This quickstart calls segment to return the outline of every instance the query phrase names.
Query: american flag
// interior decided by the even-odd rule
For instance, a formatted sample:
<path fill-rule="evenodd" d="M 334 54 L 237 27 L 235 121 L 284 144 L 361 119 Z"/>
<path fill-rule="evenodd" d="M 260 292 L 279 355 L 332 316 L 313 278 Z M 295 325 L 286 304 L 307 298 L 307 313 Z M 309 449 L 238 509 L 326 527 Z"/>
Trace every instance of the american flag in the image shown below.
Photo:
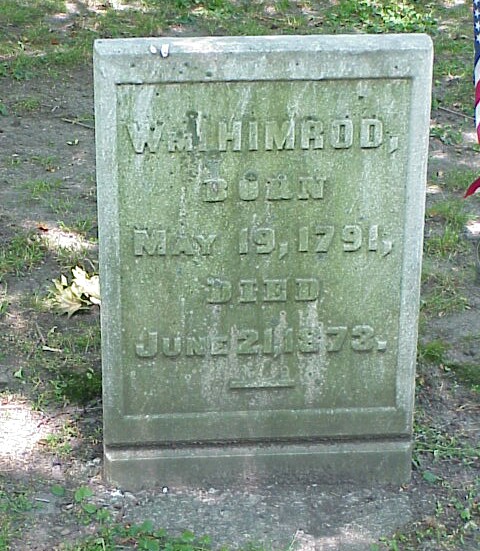
<path fill-rule="evenodd" d="M 478 142 L 480 143 L 480 0 L 473 0 L 473 13 L 474 35 L 474 47 L 475 51 L 474 72 L 475 96 L 475 122 Z M 466 192 L 464 197 L 474 194 L 480 187 L 480 178 L 478 178 L 470 185 Z"/>

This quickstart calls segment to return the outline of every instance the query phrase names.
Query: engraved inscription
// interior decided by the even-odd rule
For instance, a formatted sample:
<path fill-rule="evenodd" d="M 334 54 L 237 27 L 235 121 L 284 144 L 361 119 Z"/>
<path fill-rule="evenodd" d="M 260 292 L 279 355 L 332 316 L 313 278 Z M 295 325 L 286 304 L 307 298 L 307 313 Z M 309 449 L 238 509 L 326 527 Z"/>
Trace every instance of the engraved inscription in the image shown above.
<path fill-rule="evenodd" d="M 220 177 L 206 178 L 201 182 L 201 200 L 208 203 L 222 202 L 228 199 L 239 199 L 243 201 L 254 201 L 259 200 L 280 202 L 294 199 L 301 200 L 320 200 L 324 198 L 324 191 L 326 179 L 316 174 L 312 175 L 302 175 L 294 177 L 281 173 L 270 175 L 262 178 L 257 171 L 250 169 L 237 182 L 233 184 Z"/>
<path fill-rule="evenodd" d="M 397 305 L 379 280 L 398 266 L 404 250 L 398 216 L 405 204 L 400 172 L 390 167 L 395 159 L 400 166 L 406 156 L 404 123 L 394 117 L 392 106 L 382 108 L 380 96 L 370 93 L 369 82 L 360 83 L 368 93 L 348 95 L 350 80 L 342 91 L 325 83 L 281 83 L 278 95 L 259 106 L 271 83 L 228 83 L 218 107 L 211 98 L 215 84 L 192 84 L 187 111 L 179 93 L 168 110 L 164 109 L 169 90 L 181 89 L 180 85 L 168 84 L 164 90 L 152 83 L 146 104 L 136 99 L 133 85 L 119 99 L 130 109 L 119 118 L 118 129 L 129 153 L 120 161 L 128 168 L 119 199 L 130 209 L 125 217 L 122 247 L 134 267 L 144 271 L 140 278 L 126 265 L 124 281 L 135 280 L 135 295 L 129 299 L 147 310 L 144 317 L 135 312 L 137 326 L 124 335 L 126 352 L 148 380 L 148 370 L 166 374 L 165 380 L 187 385 L 206 401 L 198 410 L 244 407 L 266 389 L 260 401 L 273 407 L 349 407 L 356 392 L 366 404 L 370 398 L 361 395 L 366 378 L 389 384 L 395 364 L 394 334 L 398 326 Z M 150 411 L 173 409 L 170 398 L 157 403 L 152 393 Z M 376 308 L 381 295 L 390 314 L 386 323 Z M 392 202 L 376 195 L 380 185 L 389 190 Z M 375 298 L 364 292 L 366 280 L 375 291 Z M 138 185 L 143 196 L 136 197 Z"/>
<path fill-rule="evenodd" d="M 393 240 L 379 238 L 380 230 L 378 225 L 363 227 L 357 224 L 347 224 L 342 226 L 320 225 L 313 226 L 300 226 L 295 237 L 296 243 L 296 250 L 301 253 L 328 253 L 332 246 L 346 253 L 350 253 L 365 250 L 369 252 L 379 252 L 382 257 L 386 257 L 393 249 Z M 243 228 L 239 229 L 238 250 L 239 254 L 270 254 L 279 249 L 279 257 L 283 258 L 289 250 L 288 242 L 277 243 L 276 229 L 260 227 L 258 228 Z"/>
<path fill-rule="evenodd" d="M 265 148 L 268 152 L 274 149 L 279 150 L 285 149 L 290 150 L 294 149 L 295 145 L 295 120 L 288 120 L 279 124 L 278 121 L 266 121 L 265 126 Z"/>
<path fill-rule="evenodd" d="M 134 121 L 126 125 L 127 131 L 133 146 L 135 152 L 140 154 L 144 153 L 146 148 L 148 149 L 150 153 L 157 153 L 162 136 L 164 123 L 159 121 L 147 121 Z"/>
<path fill-rule="evenodd" d="M 307 302 L 317 300 L 320 294 L 320 282 L 318 278 L 283 278 L 273 279 L 263 278 L 241 279 L 237 282 L 233 283 L 229 280 L 218 277 L 208 277 L 206 288 L 207 292 L 206 302 L 212 304 L 224 304 L 234 300 L 240 303 L 247 304 L 267 302 L 287 302 L 287 300 L 293 300 L 297 302 Z"/>
<path fill-rule="evenodd" d="M 307 253 L 327 253 L 333 245 L 340 245 L 343 252 L 350 253 L 362 250 L 366 250 L 370 252 L 379 252 L 382 257 L 388 256 L 393 248 L 393 241 L 389 239 L 380 239 L 380 229 L 378 225 L 374 225 L 366 227 L 356 224 L 347 224 L 340 227 L 330 225 L 302 226 L 298 228 L 297 247 L 298 252 Z"/>
<path fill-rule="evenodd" d="M 167 255 L 180 256 L 191 256 L 198 255 L 207 256 L 212 254 L 213 245 L 217 237 L 216 234 L 185 234 L 170 232 L 166 230 L 156 229 L 151 230 L 145 229 L 133 229 L 133 252 L 135 256 L 163 256 Z"/>
<path fill-rule="evenodd" d="M 289 367 L 287 365 L 277 362 L 266 362 L 257 366 L 253 369 L 247 365 L 242 369 L 241 378 L 231 380 L 228 387 L 232 390 L 251 389 L 273 389 L 292 388 L 296 386 L 296 381 L 291 375 Z"/>
<path fill-rule="evenodd" d="M 332 248 L 345 253 L 353 253 L 364 250 L 371 253 L 379 253 L 382 258 L 390 254 L 393 248 L 393 240 L 381 238 L 382 231 L 378 225 L 364 226 L 356 224 L 346 224 L 342 226 L 324 225 L 320 224 L 313 226 L 300 226 L 294 234 L 287 236 L 287 240 L 278 241 L 276 229 L 268 227 L 240 228 L 238 232 L 237 250 L 240 255 L 247 255 L 251 254 L 266 255 L 277 253 L 280 259 L 284 258 L 290 250 L 295 250 L 300 253 L 328 253 Z M 188 233 L 159 229 L 138 228 L 133 230 L 133 253 L 135 257 L 168 256 L 181 257 L 210 256 L 216 252 L 220 244 L 216 233 Z"/>
<path fill-rule="evenodd" d="M 202 152 L 216 151 L 220 152 L 263 151 L 267 152 L 301 150 L 321 151 L 328 148 L 332 150 L 346 150 L 356 147 L 365 150 L 377 149 L 384 144 L 384 126 L 382 120 L 377 118 L 352 118 L 348 117 L 326 121 L 315 115 L 278 120 L 269 119 L 265 120 L 237 118 L 233 113 L 223 120 L 202 122 L 202 128 L 191 131 L 191 117 L 188 113 L 185 124 L 167 128 L 163 121 L 143 119 L 136 119 L 126 123 L 126 129 L 134 150 L 138 154 L 150 153 L 155 154 L 161 151 L 172 153 L 197 151 Z M 393 153 L 398 147 L 398 142 L 393 142 L 390 138 L 389 151 Z"/>
<path fill-rule="evenodd" d="M 159 335 L 157 331 L 143 331 L 134 346 L 136 355 L 141 358 L 153 358 L 159 355 L 171 358 L 182 355 L 189 357 L 206 356 L 225 356 L 232 353 L 239 356 L 256 356 L 261 355 L 277 357 L 286 354 L 302 353 L 307 355 L 320 353 L 322 349 L 329 353 L 338 353 L 347 348 L 359 354 L 377 352 L 382 353 L 387 350 L 387 340 L 377 336 L 373 327 L 367 324 L 350 326 L 325 326 L 320 321 L 310 326 L 297 328 L 286 326 L 267 327 L 262 329 L 254 328 L 232 328 L 228 333 L 204 336 L 179 334 L 172 336 Z"/>

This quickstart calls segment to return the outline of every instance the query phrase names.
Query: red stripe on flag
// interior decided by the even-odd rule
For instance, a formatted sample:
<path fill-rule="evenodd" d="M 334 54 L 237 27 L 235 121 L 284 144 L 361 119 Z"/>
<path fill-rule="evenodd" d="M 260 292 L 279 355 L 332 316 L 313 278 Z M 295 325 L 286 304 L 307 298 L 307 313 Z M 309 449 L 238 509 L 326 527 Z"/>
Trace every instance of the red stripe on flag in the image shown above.
<path fill-rule="evenodd" d="M 473 26 L 475 58 L 474 65 L 475 106 L 475 124 L 478 143 L 480 143 L 480 0 L 472 0 L 473 12 Z M 469 186 L 465 193 L 464 198 L 466 198 L 474 194 L 478 190 L 480 189 L 480 176 Z"/>
<path fill-rule="evenodd" d="M 480 100 L 480 79 L 475 85 L 475 107 L 476 107 Z"/>
<path fill-rule="evenodd" d="M 474 194 L 480 187 L 480 178 L 478 178 L 470 185 L 465 193 L 464 198 L 466 198 L 469 196 Z"/>

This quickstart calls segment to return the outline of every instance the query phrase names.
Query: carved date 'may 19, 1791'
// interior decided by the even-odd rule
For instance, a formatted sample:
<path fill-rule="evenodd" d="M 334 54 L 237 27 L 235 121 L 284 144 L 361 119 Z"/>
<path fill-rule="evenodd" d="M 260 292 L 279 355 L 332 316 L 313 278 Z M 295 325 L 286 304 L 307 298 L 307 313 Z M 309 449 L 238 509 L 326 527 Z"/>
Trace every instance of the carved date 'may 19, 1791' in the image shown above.
<path fill-rule="evenodd" d="M 278 239 L 279 230 L 268 227 L 239 228 L 236 251 L 241 255 L 257 254 L 262 255 L 269 255 L 276 252 L 281 260 L 290 252 L 307 253 L 327 253 L 332 249 L 346 253 L 353 253 L 363 249 L 371 253 L 379 253 L 383 258 L 392 251 L 393 241 L 380 238 L 381 233 L 378 225 L 347 224 L 339 226 L 331 225 L 314 224 L 310 226 L 302 226 L 292 230 L 288 240 Z M 164 257 L 168 255 L 179 257 L 210 256 L 220 247 L 222 236 L 214 233 L 188 233 L 166 229 L 137 228 L 133 230 L 133 253 L 136 257 L 151 256 Z"/>

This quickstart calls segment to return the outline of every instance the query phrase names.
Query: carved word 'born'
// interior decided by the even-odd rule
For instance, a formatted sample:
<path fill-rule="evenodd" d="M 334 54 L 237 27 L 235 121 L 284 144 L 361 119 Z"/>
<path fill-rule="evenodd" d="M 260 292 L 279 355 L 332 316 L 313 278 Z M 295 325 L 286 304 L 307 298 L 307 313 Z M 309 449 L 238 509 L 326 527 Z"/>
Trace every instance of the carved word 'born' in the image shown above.
<path fill-rule="evenodd" d="M 216 123 L 202 122 L 201 131 L 198 122 L 200 117 L 199 113 L 192 112 L 188 115 L 190 120 L 185 129 L 173 128 L 165 128 L 165 122 L 160 120 L 135 120 L 126 124 L 127 132 L 136 153 L 143 154 L 147 148 L 152 153 L 166 151 L 170 153 L 198 151 L 200 152 L 215 151 L 221 152 L 299 150 L 322 150 L 327 146 L 337 150 L 348 149 L 355 145 L 363 149 L 376 149 L 384 143 L 383 121 L 375 118 L 365 118 L 355 121 L 349 118 L 336 119 L 326 123 L 315 117 L 308 117 L 295 119 L 258 121 L 254 120 L 238 120 L 232 116 Z"/>
<path fill-rule="evenodd" d="M 260 198 L 269 201 L 282 201 L 294 199 L 303 200 L 316 199 L 323 199 L 325 179 L 317 176 L 300 176 L 293 180 L 283 173 L 263 179 L 253 170 L 248 170 L 233 188 L 222 178 L 209 178 L 204 180 L 202 184 L 202 201 L 207 202 L 221 202 L 226 200 L 230 195 L 243 201 L 254 201 Z"/>

